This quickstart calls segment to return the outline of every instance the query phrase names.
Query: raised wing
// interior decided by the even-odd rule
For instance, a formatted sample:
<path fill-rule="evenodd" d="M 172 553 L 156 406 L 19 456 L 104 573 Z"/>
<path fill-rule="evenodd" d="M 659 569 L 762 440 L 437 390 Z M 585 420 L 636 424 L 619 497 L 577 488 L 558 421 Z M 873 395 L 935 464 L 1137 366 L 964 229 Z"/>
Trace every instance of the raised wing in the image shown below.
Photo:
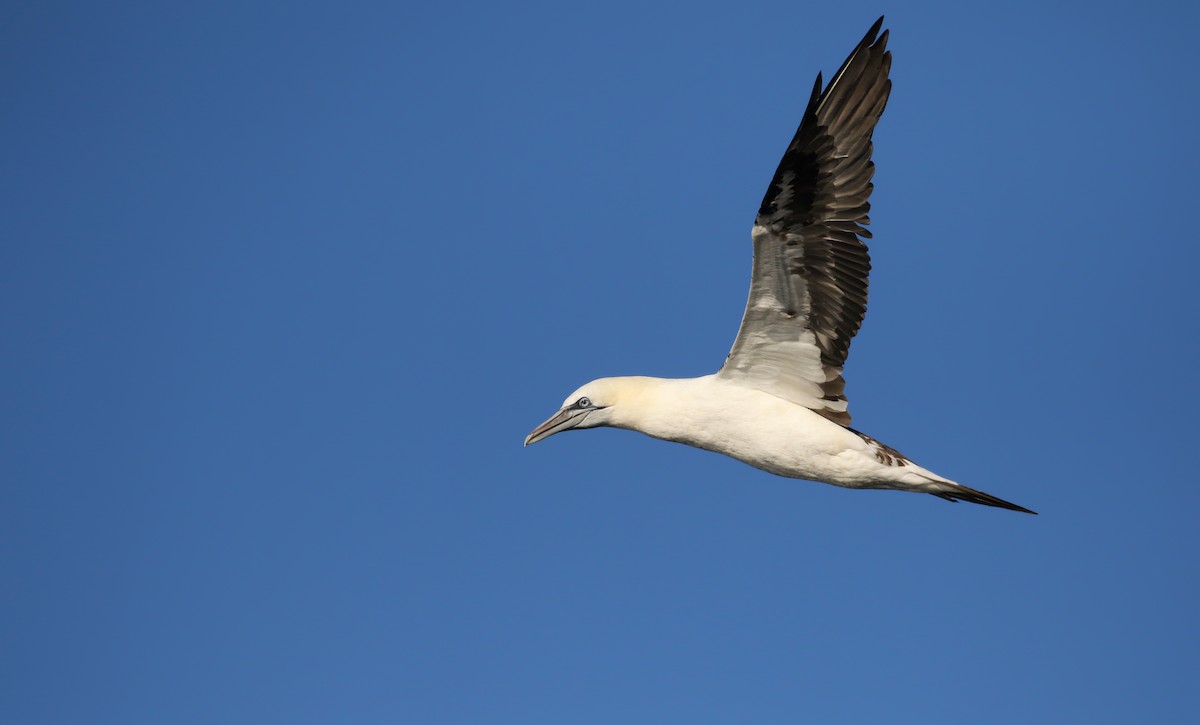
<path fill-rule="evenodd" d="M 887 30 L 877 37 L 883 21 L 880 17 L 823 91 L 819 73 L 803 119 L 767 190 L 753 228 L 754 261 L 749 298 L 738 335 L 719 375 L 805 406 L 842 425 L 850 424 L 842 371 L 849 347 L 865 316 L 870 259 L 865 242 L 873 171 L 871 135 L 889 97 L 891 54 L 886 50 Z"/>

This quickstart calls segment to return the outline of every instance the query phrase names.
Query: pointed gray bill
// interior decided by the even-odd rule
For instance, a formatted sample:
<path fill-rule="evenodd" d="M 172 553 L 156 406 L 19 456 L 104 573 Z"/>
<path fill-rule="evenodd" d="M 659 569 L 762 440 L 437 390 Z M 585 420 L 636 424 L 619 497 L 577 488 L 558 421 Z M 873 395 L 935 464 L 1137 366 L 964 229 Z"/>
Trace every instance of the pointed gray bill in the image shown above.
<path fill-rule="evenodd" d="M 524 445 L 527 446 L 544 439 L 558 432 L 571 429 L 579 425 L 588 414 L 589 410 L 576 408 L 566 408 L 561 410 L 552 417 L 538 426 L 525 438 Z"/>

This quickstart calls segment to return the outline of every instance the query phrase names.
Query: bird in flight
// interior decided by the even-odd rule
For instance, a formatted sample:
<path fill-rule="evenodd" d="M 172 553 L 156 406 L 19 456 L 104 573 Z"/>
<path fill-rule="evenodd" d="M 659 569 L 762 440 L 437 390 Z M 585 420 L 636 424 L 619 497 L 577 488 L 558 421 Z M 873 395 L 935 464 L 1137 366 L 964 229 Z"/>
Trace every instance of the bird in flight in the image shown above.
<path fill-rule="evenodd" d="M 752 228 L 753 264 L 749 297 L 738 334 L 723 367 L 715 374 L 694 378 L 613 377 L 595 380 L 574 391 L 555 414 L 525 437 L 526 446 L 566 430 L 610 426 L 638 431 L 651 436 L 721 453 L 774 474 L 859 489 L 889 489 L 931 494 L 952 502 L 964 501 L 1028 513 L 1033 511 L 934 474 L 890 447 L 852 428 L 842 373 L 852 338 L 858 332 L 865 314 L 870 263 L 867 245 L 872 171 L 872 134 L 889 97 L 891 56 L 880 17 L 825 87 L 819 72 L 803 118 L 770 183 Z"/>

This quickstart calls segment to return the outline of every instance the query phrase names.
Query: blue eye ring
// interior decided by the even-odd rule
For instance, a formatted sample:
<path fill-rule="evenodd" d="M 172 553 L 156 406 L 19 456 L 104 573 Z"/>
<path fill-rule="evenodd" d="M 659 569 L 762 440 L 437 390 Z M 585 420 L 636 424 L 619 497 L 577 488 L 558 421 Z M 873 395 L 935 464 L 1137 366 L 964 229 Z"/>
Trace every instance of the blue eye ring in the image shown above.
<path fill-rule="evenodd" d="M 592 407 L 592 403 L 589 398 L 585 396 L 580 398 L 576 403 L 576 407 L 581 408 L 587 408 Z"/>

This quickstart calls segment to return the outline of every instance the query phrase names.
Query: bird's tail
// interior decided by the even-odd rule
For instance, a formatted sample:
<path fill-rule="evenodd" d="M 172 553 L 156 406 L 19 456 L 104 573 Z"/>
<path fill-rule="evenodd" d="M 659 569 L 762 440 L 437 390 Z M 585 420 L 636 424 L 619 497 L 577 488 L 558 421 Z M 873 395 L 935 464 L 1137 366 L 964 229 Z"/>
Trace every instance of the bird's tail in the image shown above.
<path fill-rule="evenodd" d="M 1031 510 L 1004 500 L 981 491 L 948 481 L 938 480 L 939 490 L 928 492 L 935 496 L 951 502 L 963 501 L 1006 509 L 1036 515 L 1037 512 Z"/>

